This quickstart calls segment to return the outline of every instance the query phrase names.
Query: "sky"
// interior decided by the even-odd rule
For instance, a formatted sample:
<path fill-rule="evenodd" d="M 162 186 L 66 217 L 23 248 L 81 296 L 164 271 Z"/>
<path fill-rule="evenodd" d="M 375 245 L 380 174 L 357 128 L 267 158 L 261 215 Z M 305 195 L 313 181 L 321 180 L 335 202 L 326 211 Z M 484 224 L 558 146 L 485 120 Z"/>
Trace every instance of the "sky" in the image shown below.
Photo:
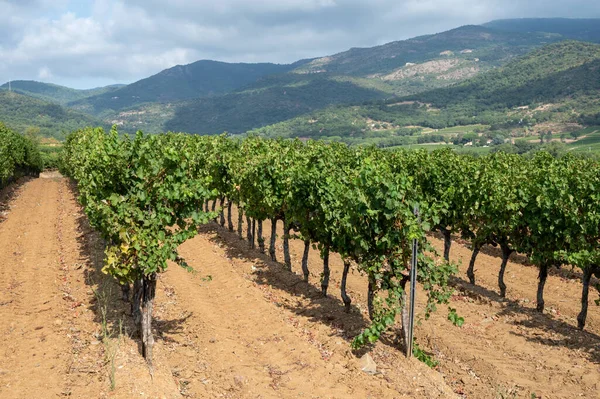
<path fill-rule="evenodd" d="M 501 18 L 547 17 L 600 18 L 600 2 L 595 0 L 296 0 L 76 0 L 0 0 L 0 83 L 21 79 L 44 81 L 81 89 L 117 83 L 130 83 L 176 65 L 207 59 L 231 62 L 265 62 L 288 63 L 303 59 L 335 54 L 353 47 L 367 47 L 426 34 L 436 33 L 467 24 L 478 24 Z"/>

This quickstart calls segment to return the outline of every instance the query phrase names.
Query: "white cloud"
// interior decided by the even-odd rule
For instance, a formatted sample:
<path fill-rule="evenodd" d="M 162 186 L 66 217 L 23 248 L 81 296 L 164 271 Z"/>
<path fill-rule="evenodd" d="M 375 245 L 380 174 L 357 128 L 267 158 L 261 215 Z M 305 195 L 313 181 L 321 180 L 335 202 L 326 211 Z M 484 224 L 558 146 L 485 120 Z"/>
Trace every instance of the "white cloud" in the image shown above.
<path fill-rule="evenodd" d="M 83 87 L 109 83 L 134 81 L 174 65 L 187 63 L 202 59 L 255 62 L 292 62 L 299 59 L 327 55 L 354 47 L 363 47 L 449 29 L 466 24 L 480 23 L 499 18 L 549 16 L 586 17 L 600 16 L 600 3 L 589 0 L 573 0 L 569 2 L 541 0 L 407 0 L 266 0 L 259 1 L 233 0 L 92 0 L 88 3 L 77 3 L 67 0 L 0 0 L 0 82 L 12 79 L 51 79 L 58 83 Z M 78 9 L 70 8 L 75 3 Z"/>
<path fill-rule="evenodd" d="M 38 78 L 42 80 L 46 80 L 51 78 L 54 76 L 48 67 L 41 67 L 38 74 Z"/>

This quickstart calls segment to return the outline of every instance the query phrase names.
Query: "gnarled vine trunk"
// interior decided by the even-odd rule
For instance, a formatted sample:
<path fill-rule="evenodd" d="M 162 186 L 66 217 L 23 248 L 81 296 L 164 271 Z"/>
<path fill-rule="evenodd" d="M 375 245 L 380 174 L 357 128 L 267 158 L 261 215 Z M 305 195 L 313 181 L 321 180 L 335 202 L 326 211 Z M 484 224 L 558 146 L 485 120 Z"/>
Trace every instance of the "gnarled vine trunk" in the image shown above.
<path fill-rule="evenodd" d="M 329 284 L 330 275 L 329 260 L 330 249 L 329 246 L 325 246 L 323 250 L 323 273 L 321 281 L 321 287 L 323 296 L 327 296 L 327 292 Z"/>
<path fill-rule="evenodd" d="M 588 303 L 589 287 L 591 278 L 596 268 L 591 266 L 584 269 L 582 279 L 583 286 L 582 290 L 581 303 L 581 310 L 577 317 L 578 325 L 578 329 L 582 330 L 584 329 L 587 316 L 588 307 Z"/>
<path fill-rule="evenodd" d="M 228 225 L 228 230 L 231 232 L 235 231 L 234 230 L 234 226 L 232 218 L 232 208 L 233 202 L 230 200 L 229 199 L 227 207 L 228 211 L 227 219 Z"/>
<path fill-rule="evenodd" d="M 347 277 L 350 269 L 350 262 L 348 259 L 344 259 L 344 266 L 342 278 L 341 283 L 341 296 L 343 300 L 345 306 L 345 310 L 348 314 L 350 312 L 351 302 L 351 298 L 347 295 L 346 288 Z"/>
<path fill-rule="evenodd" d="M 287 270 L 291 271 L 292 269 L 290 252 L 289 245 L 289 235 L 291 228 L 288 218 L 284 215 L 284 235 L 283 240 L 284 262 Z"/>
<path fill-rule="evenodd" d="M 242 208 L 238 205 L 238 222 L 237 229 L 238 235 L 240 239 L 243 239 L 243 212 Z"/>
<path fill-rule="evenodd" d="M 246 217 L 246 224 L 247 226 L 246 237 L 250 248 L 252 248 L 252 239 L 253 241 L 252 232 L 253 234 L 252 227 L 252 220 L 247 214 Z"/>
<path fill-rule="evenodd" d="M 263 235 L 263 221 L 259 220 L 257 224 L 257 239 L 259 247 L 260 252 L 264 254 L 265 252 L 265 241 Z"/>
<path fill-rule="evenodd" d="M 154 341 L 151 329 L 153 305 L 154 299 L 155 297 L 157 277 L 155 273 L 153 273 L 143 278 L 143 292 L 141 312 L 142 316 L 141 329 L 142 327 L 142 353 L 148 364 L 152 373 L 153 359 L 153 349 Z"/>
<path fill-rule="evenodd" d="M 220 220 L 220 224 L 223 228 L 225 225 L 225 218 L 224 209 L 225 197 L 221 197 L 220 200 L 220 215 L 219 213 Z"/>
<path fill-rule="evenodd" d="M 539 279 L 537 293 L 537 303 L 536 310 L 541 313 L 543 312 L 545 303 L 543 296 L 544 287 L 547 279 L 548 273 L 548 263 L 543 263 L 540 267 L 538 278 Z"/>
<path fill-rule="evenodd" d="M 441 232 L 444 238 L 444 259 L 449 262 L 449 257 L 451 245 L 451 231 L 445 228 L 441 228 Z"/>
<path fill-rule="evenodd" d="M 504 282 L 504 276 L 508 260 L 512 252 L 513 252 L 510 248 L 507 243 L 501 243 L 502 257 L 502 261 L 498 277 L 498 281 L 500 292 L 501 297 L 506 297 L 506 286 Z"/>
<path fill-rule="evenodd" d="M 253 249 L 257 248 L 256 247 L 256 219 L 251 219 L 251 242 L 250 247 Z"/>
<path fill-rule="evenodd" d="M 276 243 L 277 219 L 272 217 L 271 222 L 271 232 L 269 249 L 269 253 L 272 261 L 276 261 L 276 246 L 275 248 Z"/>
<path fill-rule="evenodd" d="M 216 211 L 217 199 L 213 199 L 211 207 L 211 212 L 215 212 Z M 216 224 L 218 219 L 218 214 L 213 220 Z"/>
<path fill-rule="evenodd" d="M 304 277 L 304 282 L 308 282 L 309 277 L 308 260 L 309 253 L 310 247 L 310 241 L 308 240 L 304 240 L 304 248 L 302 260 L 302 269 Z"/>
<path fill-rule="evenodd" d="M 374 299 L 376 284 L 373 278 L 369 276 L 368 287 L 368 293 L 367 300 L 368 312 L 370 320 L 373 320 L 374 316 Z"/>
<path fill-rule="evenodd" d="M 142 329 L 141 324 L 142 319 L 141 312 L 141 305 L 143 294 L 143 281 L 140 279 L 134 281 L 133 288 L 133 293 L 131 305 L 131 312 L 134 323 L 141 337 L 141 334 Z"/>
<path fill-rule="evenodd" d="M 472 255 L 470 261 L 469 266 L 467 270 L 467 275 L 471 284 L 475 284 L 475 280 L 474 269 L 476 259 L 479 252 L 482 246 L 478 244 L 474 244 L 473 249 Z"/>

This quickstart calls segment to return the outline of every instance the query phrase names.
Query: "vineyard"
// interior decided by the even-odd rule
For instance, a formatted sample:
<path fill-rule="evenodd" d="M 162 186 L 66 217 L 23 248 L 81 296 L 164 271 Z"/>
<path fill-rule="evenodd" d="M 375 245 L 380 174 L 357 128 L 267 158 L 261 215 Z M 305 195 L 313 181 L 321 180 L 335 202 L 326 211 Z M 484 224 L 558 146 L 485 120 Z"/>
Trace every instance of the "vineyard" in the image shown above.
<path fill-rule="evenodd" d="M 539 269 L 536 307 L 539 313 L 544 311 L 544 289 L 550 270 L 566 265 L 582 270 L 581 308 L 576 327 L 585 328 L 589 291 L 593 275 L 599 278 L 600 172 L 598 162 L 570 156 L 556 159 L 543 152 L 529 158 L 501 153 L 479 158 L 461 156 L 449 151 L 386 152 L 372 148 L 349 148 L 344 145 L 313 142 L 263 140 L 252 136 L 240 141 L 222 136 L 192 136 L 173 133 L 149 136 L 120 137 L 116 130 L 84 129 L 67 137 L 61 171 L 77 182 L 81 202 L 90 221 L 106 241 L 104 271 L 119 280 L 125 297 L 132 296 L 132 314 L 141 332 L 144 355 L 151 366 L 154 339 L 151 330 L 157 275 L 166 270 L 169 259 L 190 270 L 177 248 L 212 220 L 233 231 L 233 215 L 237 215 L 237 232 L 241 237 L 245 223 L 248 245 L 276 259 L 275 240 L 278 223 L 283 226 L 283 264 L 291 270 L 290 237 L 304 241 L 302 268 L 305 280 L 309 277 L 308 261 L 311 248 L 317 249 L 322 260 L 321 294 L 329 295 L 330 254 L 338 253 L 344 264 L 339 293 L 348 311 L 352 301 L 346 290 L 347 275 L 353 266 L 367 277 L 368 311 L 372 324 L 352 339 L 354 349 L 373 343 L 395 325 L 398 314 L 406 318 L 406 297 L 412 240 L 417 239 L 420 245 L 418 282 L 428 295 L 424 315 L 427 319 L 439 305 L 447 304 L 453 291 L 451 280 L 458 267 L 449 261 L 453 235 L 469 241 L 473 250 L 467 274 L 471 283 L 477 283 L 474 266 L 481 249 L 490 245 L 499 247 L 502 255 L 498 267 L 498 293 L 506 296 L 505 269 L 513 251 L 525 255 Z M 440 233 L 444 238 L 443 256 L 438 256 L 431 242 L 431 233 Z M 448 322 L 460 326 L 465 320 L 448 306 Z M 262 229 L 265 220 L 272 229 L 268 244 Z"/>
<path fill-rule="evenodd" d="M 32 140 L 14 132 L 0 122 L 0 188 L 2 188 L 19 176 L 28 175 L 35 175 L 39 173 L 43 167 L 43 163 L 41 155 Z"/>

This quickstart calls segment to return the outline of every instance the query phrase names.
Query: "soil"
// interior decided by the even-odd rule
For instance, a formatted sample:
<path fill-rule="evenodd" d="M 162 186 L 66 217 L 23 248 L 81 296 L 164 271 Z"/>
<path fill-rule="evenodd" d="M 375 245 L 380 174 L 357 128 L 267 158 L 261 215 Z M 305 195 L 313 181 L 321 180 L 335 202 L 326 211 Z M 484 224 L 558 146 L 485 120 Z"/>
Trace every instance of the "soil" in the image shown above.
<path fill-rule="evenodd" d="M 122 302 L 116 284 L 98 270 L 103 258 L 102 245 L 95 233 L 89 228 L 67 180 L 55 174 L 42 174 L 42 178 L 23 180 L 10 188 L 8 195 L 4 196 L 4 217 L 0 222 L 0 331 L 2 342 L 0 348 L 0 397 L 4 399 L 15 398 L 130 398 L 134 397 L 177 398 L 181 396 L 168 367 L 159 364 L 152 380 L 144 361 L 139 356 L 137 340 L 131 338 L 132 329 L 128 322 L 128 306 Z M 117 386 L 112 391 L 110 381 L 112 376 Z"/>
<path fill-rule="evenodd" d="M 516 255 L 506 267 L 507 299 L 499 298 L 496 280 L 500 261 L 497 251 L 490 247 L 480 254 L 476 266 L 477 286 L 466 283 L 465 270 L 471 252 L 464 243 L 453 243 L 451 259 L 462 264 L 454 281 L 457 290 L 450 304 L 466 320 L 462 328 L 449 323 L 445 305 L 430 319 L 422 321 L 415 333 L 419 345 L 440 363 L 434 370 L 415 359 L 405 359 L 394 332 L 368 350 L 378 367 L 374 376 L 361 371 L 360 358 L 368 351 L 353 353 L 348 342 L 367 324 L 366 279 L 354 269 L 348 280 L 348 292 L 353 301 L 350 313 L 346 313 L 338 292 L 343 264 L 337 255 L 330 258 L 332 273 L 328 297 L 320 295 L 321 261 L 317 250 L 311 250 L 309 261 L 311 272 L 308 284 L 303 281 L 300 264 L 304 244 L 299 240 L 291 240 L 292 273 L 222 227 L 212 224 L 203 227 L 198 236 L 182 245 L 180 253 L 195 270 L 192 274 L 172 264 L 158 282 L 154 330 L 156 339 L 153 377 L 139 354 L 139 340 L 130 321 L 130 305 L 122 300 L 118 285 L 101 273 L 103 243 L 89 226 L 76 201 L 75 191 L 68 181 L 56 175 L 19 182 L 5 198 L 0 225 L 0 323 L 0 398 L 129 398 L 136 397 L 159 398 L 506 398 L 597 398 L 600 375 L 600 311 L 591 305 L 585 332 L 575 329 L 580 303 L 580 274 L 568 270 L 550 274 L 546 290 L 546 312 L 542 315 L 535 312 L 536 267 L 524 264 Z M 277 239 L 277 259 L 283 260 L 281 239 Z M 268 244 L 269 222 L 262 227 Z M 416 293 L 422 308 L 425 295 L 420 291 Z M 431 239 L 439 250 L 443 246 L 437 238 Z"/>

